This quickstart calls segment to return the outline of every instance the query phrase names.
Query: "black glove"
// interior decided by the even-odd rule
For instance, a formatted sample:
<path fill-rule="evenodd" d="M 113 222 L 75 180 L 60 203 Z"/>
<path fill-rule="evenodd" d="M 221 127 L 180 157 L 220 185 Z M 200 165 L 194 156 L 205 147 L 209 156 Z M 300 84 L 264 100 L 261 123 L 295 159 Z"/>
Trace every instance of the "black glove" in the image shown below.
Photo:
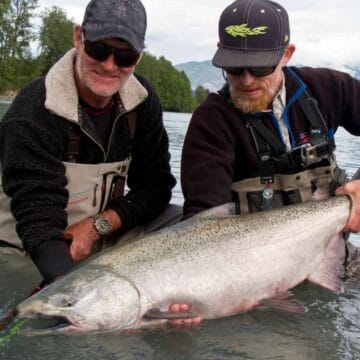
<path fill-rule="evenodd" d="M 63 275 L 69 271 L 74 265 L 73 261 L 70 255 L 69 248 L 65 241 L 55 240 L 47 241 L 42 243 L 37 246 L 30 252 L 30 256 L 35 264 L 42 275 L 46 283 L 51 283 L 57 278 Z"/>

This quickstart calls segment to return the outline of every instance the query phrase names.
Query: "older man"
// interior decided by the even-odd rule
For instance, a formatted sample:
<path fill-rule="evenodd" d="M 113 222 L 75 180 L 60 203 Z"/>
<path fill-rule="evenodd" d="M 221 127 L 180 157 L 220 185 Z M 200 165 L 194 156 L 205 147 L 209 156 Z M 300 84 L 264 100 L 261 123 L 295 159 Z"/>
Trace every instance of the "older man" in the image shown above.
<path fill-rule="evenodd" d="M 161 104 L 153 88 L 144 78 L 134 74 L 135 67 L 141 57 L 146 29 L 146 12 L 140 0 L 91 0 L 87 7 L 82 25 L 75 28 L 73 38 L 74 48 L 64 55 L 50 70 L 46 76 L 30 83 L 21 90 L 1 122 L 0 141 L 2 181 L 0 208 L 0 237 L 2 246 L 23 249 L 29 254 L 47 283 L 51 282 L 71 269 L 74 263 L 88 256 L 92 250 L 113 235 L 118 236 L 130 229 L 148 222 L 164 211 L 170 200 L 175 180 L 170 171 L 167 133 L 163 125 Z M 125 178 L 130 191 L 124 194 Z"/>

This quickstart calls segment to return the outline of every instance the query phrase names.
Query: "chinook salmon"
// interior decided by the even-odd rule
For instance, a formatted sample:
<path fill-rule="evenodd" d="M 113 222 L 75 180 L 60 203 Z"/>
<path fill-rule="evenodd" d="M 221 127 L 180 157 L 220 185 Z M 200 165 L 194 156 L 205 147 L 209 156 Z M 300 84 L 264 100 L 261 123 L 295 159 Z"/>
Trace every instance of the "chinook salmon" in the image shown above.
<path fill-rule="evenodd" d="M 62 325 L 55 328 L 37 329 L 37 333 L 117 330 L 142 328 L 163 322 L 170 318 L 184 318 L 190 314 L 168 313 L 169 304 L 186 303 L 191 306 L 193 316 L 200 315 L 204 320 L 235 315 L 271 302 L 286 309 L 289 299 L 284 299 L 286 292 L 306 279 L 337 293 L 342 292 L 342 282 L 344 254 L 344 241 L 339 234 L 346 224 L 351 206 L 349 198 L 342 196 L 319 202 L 309 202 L 258 213 L 243 215 L 229 215 L 233 210 L 233 204 L 227 204 L 201 213 L 187 220 L 129 243 L 117 245 L 83 263 L 69 273 L 18 305 L 17 309 L 18 317 L 41 317 L 61 320 Z"/>

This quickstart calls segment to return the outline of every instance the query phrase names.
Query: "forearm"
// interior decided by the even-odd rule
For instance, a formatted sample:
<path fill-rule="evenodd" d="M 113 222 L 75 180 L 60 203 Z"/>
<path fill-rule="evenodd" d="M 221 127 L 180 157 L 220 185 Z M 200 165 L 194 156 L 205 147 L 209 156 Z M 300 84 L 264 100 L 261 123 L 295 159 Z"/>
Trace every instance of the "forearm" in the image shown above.
<path fill-rule="evenodd" d="M 163 212 L 169 203 L 171 198 L 171 189 L 176 183 L 174 178 L 169 171 L 159 182 L 150 181 L 145 185 L 140 184 L 128 192 L 125 197 L 113 201 L 109 204 L 109 208 L 113 209 L 117 213 L 121 220 L 121 227 L 122 231 L 126 231 L 136 226 L 142 225 L 150 221 Z"/>
<path fill-rule="evenodd" d="M 184 205 L 184 217 L 187 218 L 207 209 L 227 202 L 232 201 L 231 186 L 233 179 L 234 145 L 228 140 L 232 138 L 226 132 L 225 119 L 221 118 L 216 122 L 211 124 L 214 128 L 206 125 L 206 118 L 205 114 L 199 113 L 195 113 L 191 122 L 185 138 L 182 155 L 181 166 L 181 184 L 185 200 Z"/>
<path fill-rule="evenodd" d="M 122 221 L 122 229 L 126 230 L 136 226 L 144 224 L 150 221 L 165 210 L 171 198 L 171 190 L 175 185 L 176 181 L 171 172 L 170 166 L 169 143 L 167 134 L 162 121 L 162 111 L 161 106 L 157 98 L 153 96 L 148 102 L 139 109 L 138 124 L 132 146 L 132 160 L 130 166 L 127 183 L 129 191 L 123 198 L 114 200 L 107 207 L 116 210 Z"/>

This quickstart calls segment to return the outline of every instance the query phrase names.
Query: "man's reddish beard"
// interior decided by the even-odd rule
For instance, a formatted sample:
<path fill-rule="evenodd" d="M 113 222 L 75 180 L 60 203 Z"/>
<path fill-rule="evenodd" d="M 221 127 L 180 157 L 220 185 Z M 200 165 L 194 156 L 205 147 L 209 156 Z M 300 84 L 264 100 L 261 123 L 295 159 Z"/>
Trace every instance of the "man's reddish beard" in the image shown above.
<path fill-rule="evenodd" d="M 279 89 L 274 87 L 266 87 L 259 85 L 255 86 L 261 90 L 262 94 L 255 98 L 251 98 L 246 96 L 239 90 L 233 87 L 229 83 L 230 89 L 230 95 L 233 103 L 235 107 L 241 110 L 242 112 L 251 114 L 263 111 L 270 108 L 274 98 Z M 248 90 L 255 87 L 253 86 L 247 88 L 242 88 L 242 90 Z"/>

